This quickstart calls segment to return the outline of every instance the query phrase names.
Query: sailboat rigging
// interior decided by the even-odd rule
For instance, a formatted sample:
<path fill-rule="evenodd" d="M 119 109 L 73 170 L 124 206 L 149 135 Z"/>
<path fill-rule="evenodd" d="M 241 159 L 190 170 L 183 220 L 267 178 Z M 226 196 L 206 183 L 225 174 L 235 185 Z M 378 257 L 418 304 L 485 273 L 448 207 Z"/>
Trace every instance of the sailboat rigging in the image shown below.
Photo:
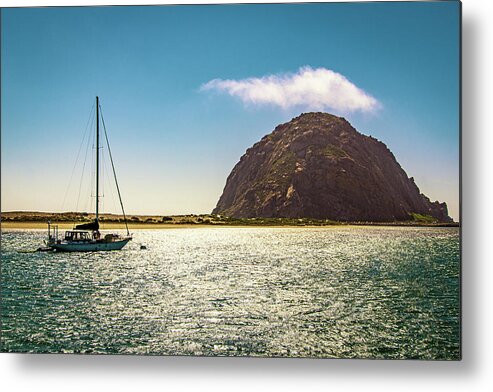
<path fill-rule="evenodd" d="M 52 225 L 48 221 L 48 237 L 46 244 L 50 250 L 70 252 L 97 251 L 121 250 L 132 238 L 129 232 L 126 216 L 117 179 L 114 165 L 105 125 L 104 120 L 101 116 L 105 136 L 118 195 L 124 219 L 126 230 L 126 236 L 114 233 L 108 233 L 103 236 L 100 232 L 100 213 L 99 209 L 100 199 L 100 182 L 99 173 L 100 161 L 99 157 L 100 141 L 100 133 L 99 126 L 100 112 L 99 97 L 96 97 L 96 174 L 95 194 L 96 192 L 95 220 L 91 222 L 75 225 L 74 229 L 66 231 L 63 239 L 58 239 L 58 226 Z"/>

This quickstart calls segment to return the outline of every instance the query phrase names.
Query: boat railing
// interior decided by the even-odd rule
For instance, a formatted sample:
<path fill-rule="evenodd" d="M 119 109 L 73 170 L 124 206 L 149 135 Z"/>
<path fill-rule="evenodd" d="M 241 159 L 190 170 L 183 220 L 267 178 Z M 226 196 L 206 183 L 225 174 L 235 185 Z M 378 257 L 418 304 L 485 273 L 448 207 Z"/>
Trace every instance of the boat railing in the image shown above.
<path fill-rule="evenodd" d="M 48 236 L 47 243 L 48 245 L 51 244 L 58 242 L 58 237 L 59 233 L 58 229 L 58 225 L 52 225 L 50 221 L 48 221 Z"/>

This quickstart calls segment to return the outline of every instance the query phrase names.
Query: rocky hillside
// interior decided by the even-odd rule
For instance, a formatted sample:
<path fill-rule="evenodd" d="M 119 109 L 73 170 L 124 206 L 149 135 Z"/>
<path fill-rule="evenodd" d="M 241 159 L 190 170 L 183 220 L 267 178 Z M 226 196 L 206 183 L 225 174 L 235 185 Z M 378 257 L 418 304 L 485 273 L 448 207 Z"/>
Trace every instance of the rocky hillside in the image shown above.
<path fill-rule="evenodd" d="M 326 113 L 306 113 L 276 127 L 272 133 L 264 137 L 244 154 L 229 175 L 223 192 L 213 213 L 239 218 L 262 217 L 309 218 L 345 221 L 361 221 L 384 222 L 409 220 L 418 214 L 432 217 L 441 222 L 450 222 L 446 204 L 431 201 L 420 192 L 413 179 L 408 177 L 385 144 L 371 137 L 360 134 L 345 119 Z"/>

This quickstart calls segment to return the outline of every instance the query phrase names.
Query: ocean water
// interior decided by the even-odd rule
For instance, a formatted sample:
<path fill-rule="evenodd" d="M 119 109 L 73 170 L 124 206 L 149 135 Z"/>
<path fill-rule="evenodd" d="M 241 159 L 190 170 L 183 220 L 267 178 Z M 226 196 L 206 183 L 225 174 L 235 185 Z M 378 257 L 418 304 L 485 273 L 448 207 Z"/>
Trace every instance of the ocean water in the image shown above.
<path fill-rule="evenodd" d="M 460 331 L 459 282 L 460 264 L 459 233 L 457 228 L 397 228 L 375 227 L 297 228 L 229 228 L 203 227 L 190 229 L 134 230 L 134 241 L 121 251 L 92 253 L 19 253 L 20 250 L 36 249 L 45 237 L 45 231 L 27 230 L 8 230 L 1 234 L 1 350 L 11 352 L 242 356 L 366 358 L 460 359 Z"/>

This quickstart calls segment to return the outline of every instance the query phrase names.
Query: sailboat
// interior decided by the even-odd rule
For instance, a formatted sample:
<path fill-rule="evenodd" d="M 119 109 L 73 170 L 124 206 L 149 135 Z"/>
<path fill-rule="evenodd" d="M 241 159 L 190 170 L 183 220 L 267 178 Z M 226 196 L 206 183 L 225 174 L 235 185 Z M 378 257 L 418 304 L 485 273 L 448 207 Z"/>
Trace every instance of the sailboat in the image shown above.
<path fill-rule="evenodd" d="M 106 132 L 105 129 L 105 135 L 119 199 L 123 214 L 126 230 L 126 236 L 114 233 L 101 234 L 99 221 L 100 185 L 99 172 L 100 160 L 99 158 L 100 142 L 99 121 L 100 113 L 99 97 L 96 96 L 96 171 L 96 186 L 95 221 L 77 225 L 71 230 L 65 231 L 65 236 L 61 239 L 58 238 L 58 226 L 52 225 L 48 221 L 48 238 L 46 242 L 48 249 L 63 252 L 86 252 L 120 250 L 132 239 L 128 229 L 128 225 L 118 184 L 115 170 Z"/>

